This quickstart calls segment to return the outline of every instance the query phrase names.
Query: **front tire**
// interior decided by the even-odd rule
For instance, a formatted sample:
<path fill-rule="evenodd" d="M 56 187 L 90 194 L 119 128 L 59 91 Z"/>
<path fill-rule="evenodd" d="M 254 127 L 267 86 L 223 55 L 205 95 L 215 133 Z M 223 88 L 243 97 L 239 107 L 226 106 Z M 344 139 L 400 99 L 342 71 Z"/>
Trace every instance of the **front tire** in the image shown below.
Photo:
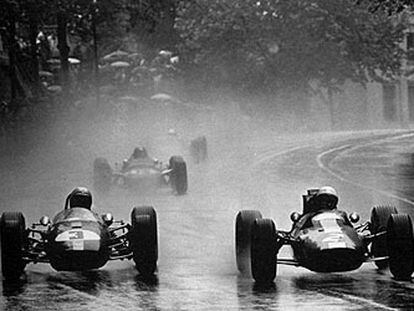
<path fill-rule="evenodd" d="M 235 239 L 236 257 L 237 267 L 240 272 L 246 274 L 250 272 L 250 256 L 251 234 L 251 229 L 253 224 L 256 219 L 261 219 L 262 217 L 261 213 L 256 210 L 243 210 L 238 213 L 236 217 L 235 228 Z"/>
<path fill-rule="evenodd" d="M 140 274 L 145 277 L 149 277 L 153 275 L 157 267 L 158 253 L 157 217 L 156 213 L 153 207 L 143 206 L 145 207 L 136 207 L 132 210 L 131 217 L 131 221 L 132 227 L 130 233 L 130 242 L 133 254 L 133 259 Z"/>
<path fill-rule="evenodd" d="M 169 161 L 170 167 L 172 170 L 170 174 L 170 177 L 171 185 L 178 195 L 182 195 L 186 193 L 188 188 L 188 184 L 187 171 L 186 163 L 182 157 L 180 156 L 172 156 Z"/>
<path fill-rule="evenodd" d="M 251 255 L 251 265 L 252 275 L 257 284 L 268 284 L 273 282 L 276 276 L 277 264 L 277 253 L 276 244 L 277 240 L 276 235 L 276 228 L 274 222 L 270 219 L 256 219 L 253 225 L 252 230 Z"/>
<path fill-rule="evenodd" d="M 387 224 L 389 219 L 392 214 L 399 214 L 396 208 L 392 206 L 377 206 L 372 209 L 371 214 L 371 233 L 374 234 L 388 230 L 387 229 Z M 384 235 L 380 236 L 373 241 L 371 247 L 371 252 L 374 257 L 383 257 L 388 255 L 387 241 L 387 237 Z M 379 261 L 375 261 L 376 266 L 380 269 L 384 269 L 388 267 L 388 260 L 381 260 Z"/>
<path fill-rule="evenodd" d="M 25 219 L 22 213 L 18 212 L 4 212 L 1 217 L 0 223 L 1 247 L 2 271 L 3 277 L 7 280 L 19 278 L 23 272 L 26 265 L 26 263 L 23 259 L 23 249 L 26 243 L 27 238 L 26 236 Z"/>
<path fill-rule="evenodd" d="M 387 240 L 389 259 L 389 267 L 391 272 L 395 279 L 400 280 L 411 280 L 411 275 L 414 270 L 414 241 L 412 223 L 410 216 L 405 214 L 394 214 L 390 216 L 387 226 Z"/>

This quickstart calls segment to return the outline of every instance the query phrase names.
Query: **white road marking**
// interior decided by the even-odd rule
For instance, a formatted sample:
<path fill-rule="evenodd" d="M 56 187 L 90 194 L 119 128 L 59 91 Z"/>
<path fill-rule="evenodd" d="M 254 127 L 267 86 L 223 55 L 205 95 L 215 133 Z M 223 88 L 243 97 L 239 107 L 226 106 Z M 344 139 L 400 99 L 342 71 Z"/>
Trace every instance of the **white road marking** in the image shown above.
<path fill-rule="evenodd" d="M 333 148 L 319 154 L 316 159 L 319 167 L 343 182 L 369 190 L 376 192 L 389 197 L 394 198 L 401 201 L 409 204 L 414 206 L 414 201 L 405 198 L 394 194 L 387 191 L 382 190 L 366 185 L 360 183 L 344 177 L 340 174 L 343 171 L 337 169 L 340 173 L 338 173 L 329 167 L 329 163 L 325 164 L 323 160 L 324 157 L 332 153 L 340 151 L 345 149 L 344 153 L 357 150 L 357 149 L 377 144 L 383 143 L 389 141 L 412 137 L 414 136 L 414 133 L 406 133 L 398 136 L 390 137 L 372 142 L 357 145 L 351 148 L 350 149 L 351 145 L 348 144 Z M 341 153 L 334 157 L 337 158 L 342 154 Z"/>
<path fill-rule="evenodd" d="M 334 171 L 328 167 L 329 163 L 326 166 L 323 161 L 324 157 L 331 153 L 344 150 L 344 154 L 353 150 L 371 145 L 377 144 L 391 140 L 396 140 L 414 136 L 414 133 L 408 133 L 404 132 L 403 134 L 396 136 L 380 139 L 376 141 L 357 145 L 353 147 L 349 144 L 347 144 L 333 148 L 319 154 L 316 159 L 319 167 L 338 179 L 346 183 L 347 183 L 380 193 L 386 196 L 392 197 L 412 205 L 414 205 L 414 202 L 405 198 L 393 194 L 386 191 L 379 190 L 372 187 L 360 184 L 344 177 Z M 329 295 L 358 304 L 383 310 L 398 310 L 400 309 L 390 307 L 384 304 L 378 303 L 372 300 L 354 295 L 332 291 L 328 291 L 325 295 Z M 290 148 L 276 152 L 270 149 L 266 150 L 258 156 L 258 158 L 253 165 L 255 168 L 277 157 L 285 155 L 289 153 L 315 146 L 315 144 L 309 144 Z M 396 134 L 399 132 L 387 132 L 390 134 Z M 372 132 L 372 135 L 377 135 L 380 133 Z"/>

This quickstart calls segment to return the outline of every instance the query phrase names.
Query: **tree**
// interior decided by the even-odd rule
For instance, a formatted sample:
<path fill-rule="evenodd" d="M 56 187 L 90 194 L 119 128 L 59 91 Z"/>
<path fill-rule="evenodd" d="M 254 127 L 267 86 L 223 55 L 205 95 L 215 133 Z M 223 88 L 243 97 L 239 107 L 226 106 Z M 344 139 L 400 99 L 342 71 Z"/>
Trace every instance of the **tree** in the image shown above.
<path fill-rule="evenodd" d="M 382 11 L 370 12 L 367 4 L 363 3 L 356 5 L 354 0 L 338 0 L 334 1 L 318 0 L 258 0 L 193 0 L 179 2 L 176 25 L 181 37 L 180 49 L 187 66 L 199 69 L 207 80 L 214 80 L 221 84 L 229 81 L 233 87 L 250 90 L 297 93 L 301 91 L 305 101 L 308 93 L 316 90 L 315 86 L 335 91 L 347 78 L 363 85 L 371 79 L 381 79 L 399 74 L 401 58 L 404 52 L 398 47 L 403 38 L 403 26 Z"/>
<path fill-rule="evenodd" d="M 363 3 L 368 6 L 369 10 L 373 12 L 380 10 L 384 11 L 390 14 L 400 13 L 401 12 L 407 9 L 412 9 L 414 6 L 414 4 L 412 0 L 357 0 L 356 2 L 357 4 L 361 4 Z"/>

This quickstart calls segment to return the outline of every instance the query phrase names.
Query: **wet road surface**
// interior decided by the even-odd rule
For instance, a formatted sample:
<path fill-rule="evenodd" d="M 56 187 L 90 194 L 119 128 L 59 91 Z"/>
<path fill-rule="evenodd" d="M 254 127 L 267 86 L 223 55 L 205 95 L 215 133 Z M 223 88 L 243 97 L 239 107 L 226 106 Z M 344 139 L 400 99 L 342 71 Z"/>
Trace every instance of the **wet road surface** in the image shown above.
<path fill-rule="evenodd" d="M 234 243 L 234 218 L 239 209 L 259 209 L 264 216 L 273 218 L 280 229 L 290 229 L 289 215 L 293 211 L 301 211 L 301 196 L 307 188 L 328 184 L 337 188 L 340 196 L 340 207 L 348 211 L 358 211 L 362 220 L 368 219 L 371 206 L 387 203 L 394 204 L 413 217 L 410 190 L 396 173 L 406 161 L 400 155 L 409 151 L 414 142 L 413 137 L 395 132 L 351 133 L 292 135 L 262 134 L 261 129 L 254 132 L 248 121 L 242 119 L 237 122 L 237 130 L 231 131 L 225 121 L 219 121 L 211 128 L 207 125 L 201 126 L 207 135 L 210 149 L 209 160 L 201 164 L 192 163 L 182 145 L 192 137 L 180 137 L 178 144 L 164 144 L 165 149 L 153 147 L 152 151 L 165 157 L 172 152 L 180 151 L 188 160 L 190 185 L 186 196 L 174 196 L 168 188 L 149 194 L 136 194 L 117 189 L 105 194 L 94 193 L 95 208 L 100 213 L 111 211 L 116 218 L 128 221 L 132 206 L 153 204 L 158 214 L 160 260 L 157 275 L 150 281 L 141 280 L 131 261 L 111 262 L 99 270 L 86 272 L 56 272 L 45 264 L 27 265 L 25 278 L 18 284 L 10 285 L 3 283 L 0 304 L 1 310 L 260 310 L 393 310 L 414 308 L 414 287 L 412 283 L 394 281 L 388 271 L 379 273 L 373 264 L 367 264 L 354 272 L 333 274 L 317 274 L 301 268 L 279 266 L 275 285 L 265 288 L 257 287 L 250 278 L 240 277 L 235 266 Z M 52 215 L 62 208 L 65 195 L 77 184 L 89 185 L 92 158 L 106 153 L 112 163 L 133 150 L 134 142 L 143 138 L 131 129 L 132 125 L 124 120 L 124 125 L 113 129 L 113 136 L 96 133 L 93 144 L 90 140 L 69 143 L 71 138 L 55 139 L 53 147 L 31 148 L 29 156 L 19 155 L 17 169 L 10 159 L 3 158 L 0 197 L 0 210 L 20 210 L 25 214 L 27 223 L 35 222 L 44 214 Z M 173 139 L 164 135 L 166 126 L 151 139 L 149 129 L 145 133 L 145 141 L 155 147 Z M 60 147 L 58 166 L 52 149 Z M 174 126 L 186 127 L 175 121 Z M 212 116 L 205 122 L 218 119 Z M 94 150 L 87 149 L 92 143 Z"/>

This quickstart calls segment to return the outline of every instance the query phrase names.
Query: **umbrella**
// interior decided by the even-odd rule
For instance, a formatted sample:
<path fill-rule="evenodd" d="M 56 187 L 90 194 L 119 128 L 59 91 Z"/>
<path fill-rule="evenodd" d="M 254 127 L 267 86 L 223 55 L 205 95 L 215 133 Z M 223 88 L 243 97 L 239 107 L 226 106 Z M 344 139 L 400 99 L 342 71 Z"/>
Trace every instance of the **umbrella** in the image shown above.
<path fill-rule="evenodd" d="M 117 61 L 110 64 L 111 67 L 121 68 L 125 68 L 130 66 L 130 63 L 123 61 Z"/>
<path fill-rule="evenodd" d="M 118 51 L 115 51 L 104 56 L 103 59 L 104 60 L 110 60 L 114 58 L 124 57 L 129 55 L 130 54 L 126 52 L 121 50 L 116 50 Z"/>
<path fill-rule="evenodd" d="M 52 73 L 48 71 L 39 71 L 39 76 L 42 77 L 53 77 L 53 73 Z"/>
<path fill-rule="evenodd" d="M 132 53 L 128 55 L 128 58 L 137 59 L 135 58 L 140 58 L 140 59 L 142 58 L 142 54 L 135 52 L 136 53 Z"/>
<path fill-rule="evenodd" d="M 170 58 L 170 62 L 173 64 L 175 64 L 179 62 L 179 56 L 175 56 Z"/>
<path fill-rule="evenodd" d="M 180 103 L 180 100 L 168 94 L 164 93 L 158 93 L 150 97 L 150 99 L 155 101 L 164 102 Z"/>
<path fill-rule="evenodd" d="M 160 56 L 166 57 L 170 57 L 172 56 L 172 52 L 170 51 L 165 50 L 161 50 L 159 53 Z"/>
<path fill-rule="evenodd" d="M 60 64 L 61 60 L 60 62 L 60 59 L 54 58 L 50 58 L 52 59 L 48 59 L 47 62 L 47 63 L 52 64 Z"/>
<path fill-rule="evenodd" d="M 122 101 L 131 102 L 136 103 L 139 99 L 138 97 L 128 96 L 125 96 L 118 98 Z"/>
<path fill-rule="evenodd" d="M 69 57 L 68 60 L 69 63 L 72 64 L 80 64 L 81 62 L 79 59 L 75 58 L 73 58 Z"/>
<path fill-rule="evenodd" d="M 52 64 L 57 65 L 61 63 L 61 60 L 56 58 L 53 58 L 46 61 L 50 64 Z M 69 63 L 72 64 L 78 64 L 82 61 L 78 60 L 80 59 L 74 58 L 69 57 L 68 60 Z"/>
<path fill-rule="evenodd" d="M 52 85 L 46 88 L 51 92 L 55 92 L 54 93 L 60 92 L 62 91 L 62 87 L 58 85 Z"/>

